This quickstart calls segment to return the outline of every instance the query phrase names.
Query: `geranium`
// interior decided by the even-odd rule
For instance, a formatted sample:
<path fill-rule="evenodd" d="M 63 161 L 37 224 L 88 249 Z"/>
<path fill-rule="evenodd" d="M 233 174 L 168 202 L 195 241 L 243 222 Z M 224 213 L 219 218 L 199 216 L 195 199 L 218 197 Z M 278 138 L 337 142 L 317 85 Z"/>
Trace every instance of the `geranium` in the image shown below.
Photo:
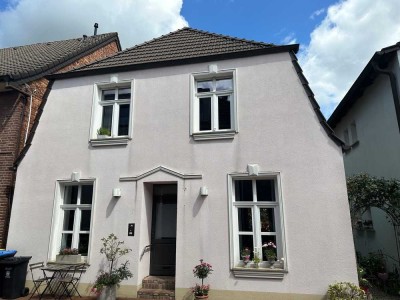
<path fill-rule="evenodd" d="M 209 285 L 204 285 L 204 279 L 208 277 L 208 275 L 212 273 L 213 270 L 211 265 L 210 264 L 203 261 L 203 259 L 200 259 L 200 264 L 195 266 L 193 270 L 194 276 L 200 279 L 201 279 L 201 285 L 196 284 L 192 289 L 193 293 L 197 296 L 203 296 L 208 295 L 208 294 L 210 287 Z"/>
<path fill-rule="evenodd" d="M 269 242 L 262 245 L 263 248 L 265 248 L 264 252 L 268 259 L 276 259 L 277 255 L 276 254 L 276 248 L 277 248 L 275 244 L 271 241 L 269 241 Z"/>
<path fill-rule="evenodd" d="M 61 255 L 75 255 L 79 254 L 79 253 L 78 249 L 74 248 L 64 248 L 59 251 L 60 256 Z"/>

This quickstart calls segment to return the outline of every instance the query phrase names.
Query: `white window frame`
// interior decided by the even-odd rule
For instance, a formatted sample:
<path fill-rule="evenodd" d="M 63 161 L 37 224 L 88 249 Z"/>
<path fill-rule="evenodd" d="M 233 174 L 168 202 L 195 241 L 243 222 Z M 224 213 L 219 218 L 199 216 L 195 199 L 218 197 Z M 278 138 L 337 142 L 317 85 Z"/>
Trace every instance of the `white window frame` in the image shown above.
<path fill-rule="evenodd" d="M 233 138 L 238 131 L 237 96 L 237 69 L 227 69 L 225 70 L 220 70 L 216 72 L 204 72 L 191 74 L 190 83 L 191 81 L 191 94 L 190 135 L 196 140 L 224 139 L 228 138 L 229 139 Z M 227 94 L 232 102 L 231 109 L 231 129 L 218 129 L 218 96 L 226 96 Z M 199 98 L 203 98 L 208 97 L 212 98 L 211 103 L 212 126 L 211 130 L 205 131 L 199 131 Z M 214 82 L 220 79 L 232 79 L 233 89 L 224 91 L 218 91 L 199 93 L 197 91 L 197 81 L 205 81 L 209 80 Z"/>
<path fill-rule="evenodd" d="M 282 195 L 281 176 L 279 172 L 260 172 L 258 176 L 249 176 L 248 173 L 238 173 L 228 174 L 229 220 L 230 242 L 230 265 L 234 276 L 239 277 L 270 278 L 276 279 L 283 278 L 288 271 L 285 236 L 285 232 Z M 238 215 L 238 208 L 247 208 L 252 207 L 252 213 L 253 243 L 254 247 L 263 252 L 261 236 L 276 235 L 277 255 L 278 259 L 284 259 L 283 269 L 275 268 L 263 267 L 256 269 L 243 267 L 243 262 L 239 259 L 241 250 L 239 247 L 239 234 L 249 234 L 246 232 L 239 232 Z M 275 202 L 268 201 L 256 202 L 256 193 L 255 184 L 256 180 L 264 180 L 269 179 L 274 180 L 275 186 Z M 251 180 L 253 185 L 253 202 L 235 202 L 235 180 Z M 255 220 L 260 220 L 260 213 L 259 208 L 274 208 L 275 226 L 275 232 L 261 232 L 261 225 Z"/>
<path fill-rule="evenodd" d="M 128 80 L 124 80 L 112 82 L 105 82 L 95 83 L 93 89 L 93 97 L 92 114 L 90 134 L 89 142 L 93 146 L 123 145 L 125 145 L 132 139 L 133 121 L 133 102 L 135 90 L 133 78 Z M 112 126 L 111 135 L 110 137 L 100 138 L 97 133 L 102 124 L 103 106 L 113 106 Z M 129 123 L 128 135 L 118 135 L 118 122 L 114 121 L 119 119 L 119 106 L 123 104 L 130 104 L 129 119 Z M 122 89 L 125 88 L 131 88 L 131 99 L 112 100 L 102 101 L 102 90 Z"/>
<path fill-rule="evenodd" d="M 96 182 L 92 179 L 82 179 L 78 182 L 73 182 L 69 180 L 57 180 L 56 185 L 55 198 L 53 210 L 52 227 L 50 239 L 48 261 L 55 261 L 56 257 L 60 250 L 63 233 L 72 233 L 73 235 L 71 248 L 78 248 L 78 237 L 80 233 L 89 233 L 88 255 L 83 257 L 84 261 L 88 262 L 90 257 L 92 234 L 93 234 L 95 193 L 96 189 Z M 92 204 L 69 204 L 63 204 L 64 198 L 65 186 L 73 186 L 73 185 L 77 186 L 88 185 L 93 185 Z M 74 223 L 74 228 L 72 232 L 63 230 L 64 212 L 66 210 L 75 210 Z M 80 231 L 81 211 L 83 210 L 91 210 L 90 231 Z M 78 190 L 78 201 L 80 201 L 81 187 Z"/>

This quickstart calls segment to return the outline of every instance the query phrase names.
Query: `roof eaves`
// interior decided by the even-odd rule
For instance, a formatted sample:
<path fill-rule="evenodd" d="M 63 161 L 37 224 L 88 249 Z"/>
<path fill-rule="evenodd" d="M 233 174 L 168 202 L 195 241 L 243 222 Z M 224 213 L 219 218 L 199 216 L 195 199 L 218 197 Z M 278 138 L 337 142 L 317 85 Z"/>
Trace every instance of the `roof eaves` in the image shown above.
<path fill-rule="evenodd" d="M 40 72 L 34 72 L 36 73 L 29 72 L 25 72 L 16 78 L 15 83 L 17 84 L 21 84 L 41 78 L 53 73 L 69 65 L 73 62 L 93 52 L 114 41 L 117 43 L 117 48 L 120 49 L 120 42 L 117 33 L 113 33 L 110 37 L 97 44 L 93 47 L 88 47 L 75 53 L 73 56 L 69 56 L 66 60 L 65 58 L 51 63 L 48 66 L 40 68 Z"/>
<path fill-rule="evenodd" d="M 105 66 L 100 68 L 76 70 L 70 72 L 53 74 L 47 76 L 48 79 L 59 79 L 93 75 L 106 74 L 112 72 L 119 72 L 155 68 L 196 63 L 219 60 L 225 60 L 229 59 L 247 57 L 284 52 L 292 52 L 297 53 L 300 44 L 294 44 L 292 45 L 275 46 L 267 48 L 234 52 L 212 55 L 201 56 L 181 59 L 160 61 L 132 64 L 123 64 L 115 66 Z"/>
<path fill-rule="evenodd" d="M 294 67 L 302 85 L 310 101 L 314 111 L 315 112 L 320 123 L 323 128 L 328 135 L 333 141 L 337 145 L 342 148 L 345 144 L 341 139 L 337 137 L 332 129 L 328 124 L 325 118 L 320 110 L 320 108 L 308 83 L 307 79 L 306 79 L 300 66 L 298 63 L 296 55 L 292 52 L 290 52 L 290 53 Z"/>
<path fill-rule="evenodd" d="M 348 110 L 352 107 L 357 100 L 363 93 L 366 87 L 370 85 L 373 81 L 377 74 L 372 65 L 374 63 L 380 64 L 386 60 L 389 60 L 392 54 L 400 49 L 400 41 L 396 44 L 391 46 L 386 47 L 375 53 L 345 95 L 333 112 L 327 122 L 333 129 L 346 114 Z"/>

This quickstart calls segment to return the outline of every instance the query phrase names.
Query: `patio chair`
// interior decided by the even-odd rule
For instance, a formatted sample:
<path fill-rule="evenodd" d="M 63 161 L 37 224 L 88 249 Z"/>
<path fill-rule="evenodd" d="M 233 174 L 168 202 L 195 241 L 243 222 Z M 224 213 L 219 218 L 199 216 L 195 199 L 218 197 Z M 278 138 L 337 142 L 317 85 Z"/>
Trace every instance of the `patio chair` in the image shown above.
<path fill-rule="evenodd" d="M 59 298 L 60 300 L 64 295 L 68 297 L 72 300 L 71 296 L 76 292 L 79 296 L 80 297 L 82 297 L 79 292 L 77 288 L 82 275 L 86 270 L 86 266 L 84 265 L 79 265 L 75 266 L 71 266 L 68 271 L 66 275 L 61 278 L 60 277 L 57 281 L 59 282 L 62 289 L 62 293 Z"/>
<path fill-rule="evenodd" d="M 38 295 L 40 295 L 40 293 L 39 288 L 42 286 L 47 287 L 48 284 L 50 279 L 42 269 L 43 267 L 44 269 L 44 262 L 36 262 L 38 263 L 29 264 L 29 266 L 31 274 L 34 287 L 33 286 L 32 294 L 29 299 L 31 299 L 34 295 L 36 291 Z M 43 275 L 42 277 L 40 276 Z"/>

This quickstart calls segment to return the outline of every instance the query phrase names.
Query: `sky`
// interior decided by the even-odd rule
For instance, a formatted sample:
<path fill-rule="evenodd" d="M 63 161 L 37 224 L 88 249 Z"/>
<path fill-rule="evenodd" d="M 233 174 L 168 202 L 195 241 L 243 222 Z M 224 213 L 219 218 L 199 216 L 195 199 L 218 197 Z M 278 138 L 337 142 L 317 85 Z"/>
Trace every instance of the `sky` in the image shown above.
<path fill-rule="evenodd" d="M 123 49 L 127 48 L 186 26 L 221 34 L 247 39 L 277 44 L 300 43 L 300 50 L 297 55 L 300 63 L 324 115 L 327 119 L 375 52 L 386 46 L 392 45 L 400 41 L 400 0 L 216 0 L 41 0 L 0 0 L 0 48 L 79 37 L 84 34 L 92 36 L 94 22 L 99 24 L 98 33 L 118 32 Z"/>

